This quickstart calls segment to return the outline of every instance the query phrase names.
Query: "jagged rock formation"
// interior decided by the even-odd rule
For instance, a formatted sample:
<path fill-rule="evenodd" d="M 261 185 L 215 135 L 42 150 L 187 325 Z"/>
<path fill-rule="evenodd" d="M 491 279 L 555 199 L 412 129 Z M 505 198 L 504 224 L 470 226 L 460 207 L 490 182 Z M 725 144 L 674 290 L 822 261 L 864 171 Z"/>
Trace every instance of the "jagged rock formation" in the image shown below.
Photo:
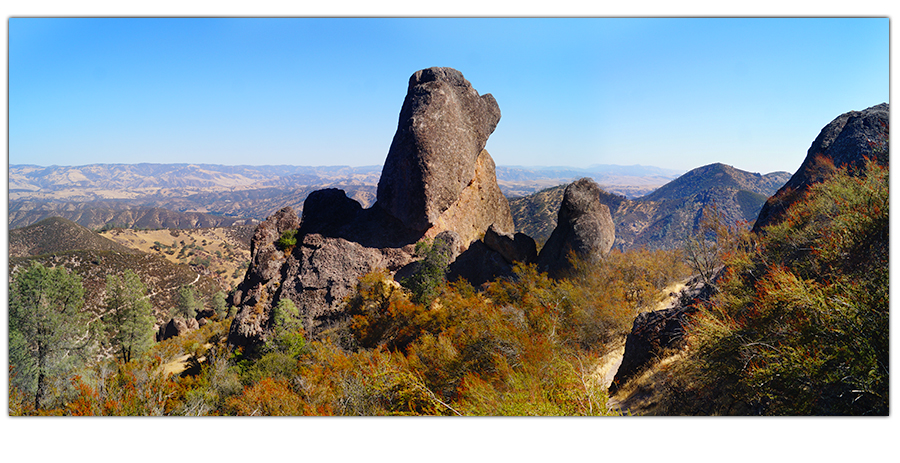
<path fill-rule="evenodd" d="M 365 209 L 341 190 L 327 189 L 311 193 L 304 202 L 302 220 L 289 208 L 283 209 L 259 225 L 251 246 L 251 265 L 244 280 L 233 294 L 231 303 L 239 308 L 229 334 L 231 345 L 253 345 L 264 341 L 270 326 L 270 309 L 284 298 L 292 300 L 300 311 L 308 336 L 316 337 L 346 317 L 342 305 L 344 298 L 352 292 L 359 277 L 380 268 L 401 274 L 415 263 L 415 243 L 424 238 L 439 238 L 450 247 L 452 256 L 484 245 L 478 240 L 492 225 L 498 233 L 511 234 L 514 228 L 508 203 L 497 185 L 494 162 L 483 147 L 501 117 L 497 103 L 489 94 L 480 96 L 457 70 L 447 68 L 430 68 L 415 73 L 410 79 L 408 93 L 399 117 L 398 127 L 379 181 L 377 201 L 372 207 Z M 295 231 L 296 244 L 278 249 L 276 242 L 284 233 Z"/>
<path fill-rule="evenodd" d="M 557 225 L 538 257 L 537 261 L 539 270 L 546 271 L 552 276 L 562 275 L 569 266 L 568 256 L 570 252 L 587 259 L 598 259 L 609 252 L 615 239 L 615 227 L 608 207 L 600 202 L 601 188 L 590 178 L 583 178 L 571 184 L 566 188 L 558 214 Z"/>
<path fill-rule="evenodd" d="M 852 168 L 861 168 L 867 157 L 883 165 L 889 164 L 889 104 L 884 103 L 859 111 L 851 111 L 839 116 L 823 128 L 808 150 L 807 155 L 797 172 L 762 207 L 753 229 L 754 232 L 761 232 L 765 226 L 777 223 L 791 204 L 798 200 L 811 185 L 822 181 L 829 177 L 833 167 L 848 166 Z"/>
<path fill-rule="evenodd" d="M 339 190 L 326 190 L 307 199 L 302 220 L 298 222 L 292 208 L 284 209 L 261 224 L 251 246 L 251 263 L 244 280 L 233 293 L 231 303 L 239 308 L 229 334 L 229 343 L 236 345 L 249 345 L 264 341 L 269 325 L 270 308 L 283 298 L 291 299 L 300 310 L 308 334 L 316 336 L 342 317 L 341 303 L 351 292 L 360 276 L 380 268 L 395 272 L 414 261 L 414 243 L 423 235 L 405 229 L 396 220 L 377 207 L 363 209 Z M 275 244 L 279 236 L 297 229 L 295 246 L 279 250 Z"/>

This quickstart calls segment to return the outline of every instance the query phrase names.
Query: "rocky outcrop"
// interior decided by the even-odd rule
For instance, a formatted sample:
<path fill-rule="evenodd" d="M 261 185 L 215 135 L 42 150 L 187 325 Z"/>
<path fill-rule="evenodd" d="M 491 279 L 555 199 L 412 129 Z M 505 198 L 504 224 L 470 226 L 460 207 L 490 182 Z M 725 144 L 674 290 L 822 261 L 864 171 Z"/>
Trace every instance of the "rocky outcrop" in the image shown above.
<path fill-rule="evenodd" d="M 281 270 L 287 259 L 284 249 L 279 249 L 275 244 L 280 237 L 287 232 L 297 230 L 301 221 L 291 207 L 285 207 L 274 214 L 258 225 L 250 244 L 251 252 L 250 264 L 244 279 L 232 294 L 230 303 L 235 306 L 250 305 L 255 305 L 266 298 L 260 291 L 269 283 L 280 284 Z"/>
<path fill-rule="evenodd" d="M 383 168 L 377 191 L 377 202 L 387 212 L 400 220 L 406 228 L 424 232 L 436 224 L 443 213 L 457 202 L 462 192 L 476 177 L 477 158 L 482 155 L 487 139 L 499 123 L 500 111 L 497 102 L 490 94 L 480 95 L 456 69 L 435 67 L 419 71 L 413 74 L 409 81 L 408 91 L 400 113 L 399 123 Z M 493 178 L 493 161 L 489 166 Z"/>
<path fill-rule="evenodd" d="M 257 227 L 251 242 L 251 263 L 249 268 L 253 271 L 247 274 L 255 281 L 267 281 L 277 276 L 279 269 L 285 258 L 283 250 L 273 245 L 284 233 L 297 229 L 300 224 L 300 220 L 292 208 L 287 207 L 280 210 L 263 222 Z"/>
<path fill-rule="evenodd" d="M 359 277 L 380 268 L 395 272 L 415 261 L 415 241 L 423 235 L 405 229 L 393 218 L 376 207 L 364 209 L 354 207 L 338 189 L 322 195 L 310 195 L 306 202 L 322 202 L 312 207 L 304 206 L 304 221 L 296 235 L 297 244 L 283 252 L 276 249 L 274 243 L 268 246 L 269 261 L 252 261 L 245 278 L 235 291 L 233 303 L 239 308 L 229 334 L 229 342 L 234 345 L 252 345 L 264 342 L 271 325 L 269 318 L 271 308 L 284 298 L 292 300 L 299 310 L 308 334 L 314 337 L 333 325 L 343 317 L 342 300 L 352 292 Z M 334 210 L 337 214 L 330 219 L 326 217 L 328 210 Z M 254 266 L 258 266 L 275 271 L 259 272 Z M 327 204 L 333 204 L 333 208 L 321 207 Z M 267 234 L 258 234 L 264 240 Z"/>
<path fill-rule="evenodd" d="M 537 261 L 539 270 L 546 271 L 553 277 L 562 275 L 569 267 L 568 257 L 570 252 L 585 259 L 598 259 L 609 252 L 615 239 L 615 227 L 608 207 L 600 202 L 601 188 L 590 178 L 583 178 L 571 184 L 566 188 L 558 215 L 557 226 L 542 249 Z"/>
<path fill-rule="evenodd" d="M 634 319 L 632 331 L 626 337 L 625 353 L 618 370 L 609 389 L 609 394 L 614 394 L 623 384 L 645 368 L 666 349 L 680 348 L 684 343 L 684 336 L 686 320 L 685 316 L 696 309 L 681 307 L 667 309 L 641 313 Z"/>
<path fill-rule="evenodd" d="M 173 317 L 169 322 L 159 327 L 159 329 L 156 337 L 157 341 L 162 341 L 173 337 L 180 336 L 200 328 L 200 325 L 196 319 L 190 318 L 186 319 L 182 317 Z"/>
<path fill-rule="evenodd" d="M 504 233 L 510 233 L 515 230 L 514 223 L 507 198 L 502 193 L 496 180 L 495 167 L 494 162 L 487 151 L 483 151 L 476 159 L 475 166 L 475 176 L 472 180 L 460 193 L 457 201 L 450 205 L 435 221 L 426 233 L 428 237 L 433 237 L 444 231 L 452 230 L 458 234 L 466 246 L 483 235 L 488 227 L 493 226 L 498 230 Z"/>
<path fill-rule="evenodd" d="M 484 244 L 489 248 L 499 253 L 506 261 L 511 263 L 515 262 L 532 263 L 536 261 L 537 257 L 536 243 L 532 238 L 522 233 L 509 234 L 504 232 L 494 225 L 491 225 L 485 233 L 483 240 Z"/>
<path fill-rule="evenodd" d="M 852 111 L 841 115 L 825 126 L 809 148 L 805 159 L 798 170 L 783 187 L 767 200 L 759 214 L 753 229 L 754 232 L 762 232 L 764 227 L 779 222 L 790 205 L 797 201 L 809 187 L 830 177 L 834 167 L 847 166 L 856 170 L 864 165 L 866 157 L 886 166 L 889 162 L 889 104 L 883 103 L 861 111 Z"/>
<path fill-rule="evenodd" d="M 302 220 L 289 208 L 283 209 L 259 225 L 251 246 L 251 265 L 244 280 L 233 293 L 232 303 L 239 308 L 230 330 L 229 341 L 232 345 L 254 345 L 265 341 L 271 326 L 270 309 L 282 299 L 290 299 L 298 307 L 308 336 L 316 337 L 346 318 L 342 302 L 354 289 L 359 277 L 377 269 L 386 269 L 399 276 L 415 271 L 415 245 L 419 240 L 435 238 L 452 258 L 472 247 L 485 247 L 478 239 L 493 225 L 498 234 L 512 235 L 514 227 L 508 203 L 497 185 L 494 162 L 483 147 L 501 117 L 497 103 L 489 94 L 480 96 L 458 71 L 448 68 L 431 68 L 415 73 L 410 80 L 408 92 L 401 111 L 397 130 L 382 171 L 376 204 L 366 209 L 339 189 L 326 189 L 311 193 L 304 202 Z M 296 245 L 279 247 L 274 244 L 284 233 L 296 231 Z M 518 246 L 524 246 L 524 238 L 514 238 Z"/>

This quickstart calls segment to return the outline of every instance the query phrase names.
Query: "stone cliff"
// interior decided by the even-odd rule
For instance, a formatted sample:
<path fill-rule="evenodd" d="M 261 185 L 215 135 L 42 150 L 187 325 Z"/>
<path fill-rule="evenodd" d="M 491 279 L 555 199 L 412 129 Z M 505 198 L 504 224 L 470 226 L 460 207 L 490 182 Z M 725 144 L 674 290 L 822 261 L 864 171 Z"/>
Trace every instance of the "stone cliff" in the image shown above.
<path fill-rule="evenodd" d="M 444 217 L 445 213 L 460 201 L 466 189 L 483 188 L 486 194 L 499 193 L 493 162 L 484 150 L 488 137 L 492 134 L 500 119 L 500 108 L 491 94 L 480 95 L 458 70 L 447 68 L 429 68 L 414 73 L 410 79 L 407 94 L 401 110 L 399 123 L 383 168 L 377 191 L 377 201 L 380 207 L 398 219 L 409 229 L 425 232 L 434 228 Z M 502 194 L 484 203 L 505 207 L 506 211 L 498 209 L 493 212 L 509 215 L 508 206 Z M 510 215 L 505 227 L 511 229 L 513 220 Z M 476 175 L 476 170 L 481 170 L 481 176 Z"/>

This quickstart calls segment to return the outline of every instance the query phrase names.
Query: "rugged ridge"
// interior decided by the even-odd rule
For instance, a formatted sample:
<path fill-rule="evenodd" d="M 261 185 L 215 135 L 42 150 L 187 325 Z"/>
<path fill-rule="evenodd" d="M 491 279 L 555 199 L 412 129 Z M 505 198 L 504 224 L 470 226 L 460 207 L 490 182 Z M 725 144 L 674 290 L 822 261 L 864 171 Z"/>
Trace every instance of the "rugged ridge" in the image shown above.
<path fill-rule="evenodd" d="M 753 228 L 753 232 L 761 232 L 765 226 L 777 223 L 791 204 L 797 201 L 811 185 L 822 181 L 829 177 L 834 167 L 847 166 L 854 169 L 862 167 L 867 157 L 883 165 L 889 165 L 889 103 L 884 103 L 859 111 L 850 111 L 839 116 L 823 128 L 810 147 L 806 157 L 798 170 L 763 206 Z"/>
<path fill-rule="evenodd" d="M 678 248 L 685 236 L 696 232 L 704 212 L 714 204 L 723 219 L 729 223 L 747 222 L 752 224 L 769 194 L 773 194 L 791 175 L 787 172 L 775 172 L 763 175 L 744 171 L 724 164 L 716 163 L 691 170 L 647 196 L 631 200 L 621 196 L 600 191 L 600 201 L 609 207 L 615 224 L 616 240 L 613 247 L 620 250 L 640 248 L 657 249 Z M 513 199 L 510 203 L 517 229 L 532 236 L 538 241 L 546 240 L 556 224 L 551 212 L 558 209 L 566 184 L 525 197 Z"/>
<path fill-rule="evenodd" d="M 24 228 L 9 230 L 9 257 L 24 257 L 45 254 L 54 254 L 68 251 L 81 250 L 111 251 L 128 254 L 138 254 L 138 252 L 97 234 L 86 228 L 62 217 L 50 217 Z"/>

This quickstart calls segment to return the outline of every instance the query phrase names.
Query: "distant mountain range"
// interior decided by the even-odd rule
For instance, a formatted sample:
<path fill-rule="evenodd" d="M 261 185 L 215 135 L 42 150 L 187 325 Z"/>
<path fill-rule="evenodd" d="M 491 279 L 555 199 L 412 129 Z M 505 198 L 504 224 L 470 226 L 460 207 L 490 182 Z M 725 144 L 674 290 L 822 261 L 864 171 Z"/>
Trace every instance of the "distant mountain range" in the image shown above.
<path fill-rule="evenodd" d="M 677 248 L 684 238 L 697 230 L 705 210 L 714 204 L 728 223 L 746 222 L 751 225 L 768 197 L 780 188 L 792 175 L 787 172 L 776 172 L 763 175 L 743 171 L 727 165 L 716 163 L 692 170 L 643 197 L 630 199 L 620 195 L 604 193 L 600 200 L 610 208 L 616 228 L 615 248 L 623 250 L 642 247 L 651 248 Z M 525 197 L 512 199 L 510 203 L 517 230 L 529 235 L 541 242 L 547 239 L 556 225 L 556 217 L 566 185 L 561 185 Z"/>
<path fill-rule="evenodd" d="M 39 193 L 85 191 L 106 199 L 126 198 L 138 193 L 145 195 L 152 192 L 162 195 L 172 194 L 169 190 L 211 189 L 218 191 L 232 191 L 238 189 L 255 189 L 296 185 L 326 184 L 338 180 L 344 183 L 357 182 L 361 184 L 377 183 L 381 166 L 350 167 L 346 166 L 332 166 L 316 167 L 283 165 L 273 166 L 236 166 L 205 164 L 163 164 L 142 163 L 138 164 L 96 164 L 80 166 L 59 166 L 11 165 L 9 169 L 9 188 L 12 199 L 20 196 L 33 197 Z"/>
<path fill-rule="evenodd" d="M 569 182 L 585 177 L 590 177 L 609 192 L 633 198 L 642 196 L 678 177 L 683 171 L 640 165 L 627 166 L 599 164 L 586 168 L 579 168 L 555 166 L 543 167 L 497 166 L 496 171 L 497 179 L 502 191 L 509 197 L 526 196 L 543 188 Z"/>
<path fill-rule="evenodd" d="M 381 172 L 381 166 L 350 167 L 346 166 L 233 166 L 202 164 L 97 164 L 81 166 L 60 166 L 10 165 L 9 170 L 9 228 L 20 228 L 53 216 L 64 217 L 90 229 L 118 226 L 128 228 L 187 228 L 227 226 L 261 221 L 284 206 L 290 206 L 299 212 L 308 194 L 321 188 L 340 188 L 364 207 L 374 204 L 377 185 Z M 593 178 L 608 191 L 632 198 L 648 193 L 677 177 L 678 171 L 646 166 L 597 165 L 588 168 L 497 166 L 497 177 L 501 190 L 509 197 L 523 196 L 586 176 Z"/>

